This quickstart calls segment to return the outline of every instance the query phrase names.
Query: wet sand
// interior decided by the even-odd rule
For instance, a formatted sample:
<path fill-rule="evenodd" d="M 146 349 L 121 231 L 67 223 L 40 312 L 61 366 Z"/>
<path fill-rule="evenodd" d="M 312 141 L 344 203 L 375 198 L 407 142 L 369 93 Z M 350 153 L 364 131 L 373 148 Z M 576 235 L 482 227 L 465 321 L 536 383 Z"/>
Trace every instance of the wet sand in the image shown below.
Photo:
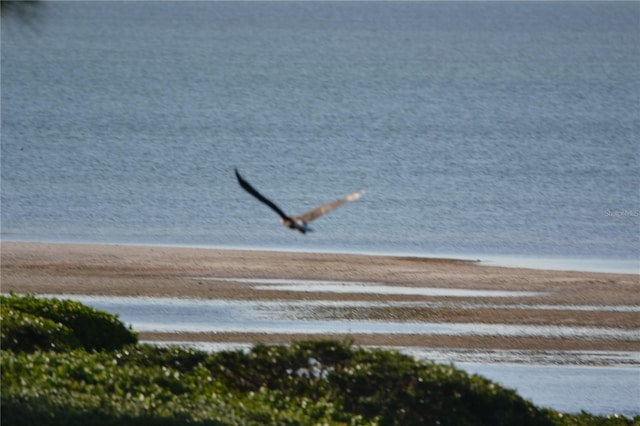
<path fill-rule="evenodd" d="M 408 302 L 443 302 L 424 308 L 412 309 L 394 308 L 335 311 L 320 313 L 345 320 L 380 319 L 403 321 L 448 322 L 604 327 L 640 331 L 640 315 L 636 309 L 625 309 L 640 306 L 640 276 L 631 274 L 553 271 L 486 266 L 471 261 L 385 256 L 377 256 L 137 246 L 1 242 L 0 246 L 1 262 L 1 291 L 40 294 L 190 297 L 218 299 L 265 300 L 330 300 Z M 572 338 L 422 335 L 313 335 L 312 338 L 325 337 L 351 339 L 360 344 L 447 348 L 545 350 L 609 350 L 640 351 L 640 340 L 591 340 Z M 538 292 L 535 296 L 517 297 L 466 297 L 282 291 L 257 289 L 255 283 L 237 282 L 232 279 L 283 279 L 381 283 L 390 286 Z M 270 343 L 281 343 L 312 337 L 302 334 L 290 335 L 250 333 L 141 333 L 141 339 L 152 340 Z M 460 303 L 473 304 L 474 308 L 456 309 Z M 226 282 L 210 278 L 229 278 Z"/>

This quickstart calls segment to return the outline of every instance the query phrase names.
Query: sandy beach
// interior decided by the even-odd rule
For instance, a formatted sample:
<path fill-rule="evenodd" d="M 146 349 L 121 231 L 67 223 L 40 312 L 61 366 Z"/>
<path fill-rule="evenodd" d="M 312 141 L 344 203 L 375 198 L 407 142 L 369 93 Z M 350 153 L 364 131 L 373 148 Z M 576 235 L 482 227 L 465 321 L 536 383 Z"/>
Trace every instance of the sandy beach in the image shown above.
<path fill-rule="evenodd" d="M 559 271 L 493 267 L 470 261 L 386 256 L 377 256 L 138 246 L 1 242 L 1 292 L 45 294 L 135 296 L 252 300 L 331 300 L 413 302 L 442 302 L 412 309 L 393 308 L 340 311 L 336 309 L 318 313 L 324 318 L 338 318 L 342 320 L 385 320 L 417 322 L 511 324 L 596 327 L 634 331 L 640 330 L 640 316 L 634 307 L 640 306 L 640 276 L 631 274 Z M 640 339 L 592 340 L 581 338 L 421 335 L 316 335 L 312 337 L 350 338 L 361 344 L 463 348 L 540 350 L 583 350 L 640 351 Z M 312 280 L 377 283 L 398 287 L 536 292 L 532 295 L 514 297 L 459 297 L 407 294 L 390 294 L 307 292 L 260 289 L 248 279 Z M 144 340 L 281 343 L 308 338 L 306 334 L 218 333 L 147 333 L 140 336 Z M 463 302 L 475 304 L 473 309 L 459 309 L 458 305 Z"/>

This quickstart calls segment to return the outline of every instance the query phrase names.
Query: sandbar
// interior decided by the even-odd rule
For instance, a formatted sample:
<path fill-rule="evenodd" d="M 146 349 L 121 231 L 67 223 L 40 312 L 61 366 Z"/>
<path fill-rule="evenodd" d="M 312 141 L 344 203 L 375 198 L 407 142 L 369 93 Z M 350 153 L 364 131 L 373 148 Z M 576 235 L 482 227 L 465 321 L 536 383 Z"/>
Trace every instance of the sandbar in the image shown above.
<path fill-rule="evenodd" d="M 255 300 L 319 300 L 417 302 L 434 302 L 423 308 L 409 310 L 390 308 L 357 312 L 353 309 L 340 313 L 342 320 L 387 318 L 399 321 L 455 322 L 601 327 L 640 331 L 640 315 L 635 307 L 640 306 L 640 275 L 498 267 L 465 260 L 366 255 L 120 245 L 31 243 L 2 241 L 0 245 L 0 291 L 33 294 L 171 297 Z M 599 341 L 574 338 L 510 338 L 498 336 L 322 335 L 331 338 L 352 340 L 358 344 L 409 346 L 421 345 L 436 348 L 457 348 L 543 350 L 601 350 L 640 351 L 640 339 Z M 379 283 L 389 286 L 530 292 L 535 294 L 521 297 L 463 297 L 405 294 L 307 292 L 260 289 L 246 279 L 310 280 Z M 139 336 L 145 340 L 198 341 L 252 343 L 285 343 L 310 337 L 303 334 L 290 335 L 249 333 L 147 333 Z M 474 309 L 457 309 L 460 303 L 474 304 Z"/>

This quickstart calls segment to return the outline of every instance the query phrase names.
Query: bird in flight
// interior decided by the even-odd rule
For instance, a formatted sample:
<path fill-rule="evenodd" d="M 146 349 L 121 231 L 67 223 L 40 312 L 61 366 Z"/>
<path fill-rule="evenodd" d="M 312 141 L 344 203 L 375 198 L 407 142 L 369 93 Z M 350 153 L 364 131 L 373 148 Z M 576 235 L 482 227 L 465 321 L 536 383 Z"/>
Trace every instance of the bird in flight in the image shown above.
<path fill-rule="evenodd" d="M 295 216 L 290 216 L 285 213 L 274 203 L 261 194 L 240 175 L 236 168 L 235 173 L 240 186 L 252 195 L 275 211 L 281 218 L 281 223 L 289 228 L 297 230 L 303 234 L 312 231 L 308 226 L 309 222 L 335 209 L 348 202 L 356 200 L 361 197 L 364 191 L 359 191 L 337 200 L 323 204 L 303 214 Z"/>

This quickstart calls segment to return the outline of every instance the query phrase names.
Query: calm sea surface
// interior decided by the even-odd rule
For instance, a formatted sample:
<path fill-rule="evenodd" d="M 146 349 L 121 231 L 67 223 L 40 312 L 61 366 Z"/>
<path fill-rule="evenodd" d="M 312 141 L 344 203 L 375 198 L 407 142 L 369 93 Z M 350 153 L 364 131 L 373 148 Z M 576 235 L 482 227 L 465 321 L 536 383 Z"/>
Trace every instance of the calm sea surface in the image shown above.
<path fill-rule="evenodd" d="M 2 21 L 1 115 L 2 239 L 10 240 L 73 241 L 468 256 L 484 259 L 501 256 L 619 262 L 637 271 L 640 248 L 640 8 L 639 2 L 427 2 L 238 2 L 45 2 L 28 26 L 11 19 Z M 364 187 L 365 197 L 312 223 L 315 232 L 304 236 L 281 227 L 276 215 L 237 186 L 233 167 L 292 215 Z"/>

